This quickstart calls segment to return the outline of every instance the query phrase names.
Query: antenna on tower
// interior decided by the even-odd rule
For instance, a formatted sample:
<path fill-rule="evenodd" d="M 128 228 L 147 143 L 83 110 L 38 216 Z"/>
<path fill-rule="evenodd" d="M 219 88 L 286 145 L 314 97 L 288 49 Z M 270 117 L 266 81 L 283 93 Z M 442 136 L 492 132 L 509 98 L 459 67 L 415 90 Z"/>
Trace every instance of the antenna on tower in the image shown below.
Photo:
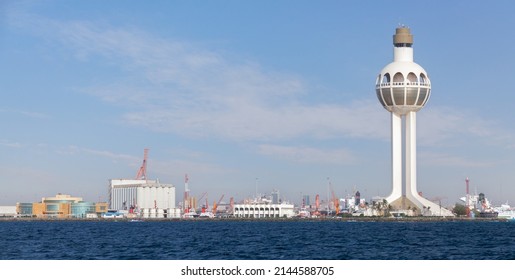
<path fill-rule="evenodd" d="M 147 166 L 148 153 L 149 149 L 145 147 L 144 152 L 144 158 L 142 164 L 142 165 L 139 170 L 136 177 L 136 180 L 147 180 L 147 174 L 146 170 Z"/>

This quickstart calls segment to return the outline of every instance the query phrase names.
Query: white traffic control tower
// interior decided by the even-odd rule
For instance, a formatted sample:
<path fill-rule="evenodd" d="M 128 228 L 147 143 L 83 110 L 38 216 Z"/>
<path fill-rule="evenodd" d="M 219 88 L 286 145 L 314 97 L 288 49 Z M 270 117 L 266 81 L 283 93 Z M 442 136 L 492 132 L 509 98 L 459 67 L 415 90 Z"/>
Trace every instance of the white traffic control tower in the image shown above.
<path fill-rule="evenodd" d="M 382 69 L 376 80 L 376 94 L 383 107 L 391 113 L 392 143 L 392 192 L 386 199 L 395 209 L 406 209 L 416 207 L 422 214 L 440 216 L 453 216 L 452 212 L 422 197 L 417 190 L 416 140 L 416 112 L 423 108 L 430 96 L 431 90 L 431 82 L 425 70 L 413 61 L 413 37 L 409 28 L 403 26 L 396 28 L 396 33 L 393 37 L 394 51 L 394 61 Z M 405 161 L 403 165 L 403 145 Z M 406 126 L 403 131 L 403 121 Z"/>

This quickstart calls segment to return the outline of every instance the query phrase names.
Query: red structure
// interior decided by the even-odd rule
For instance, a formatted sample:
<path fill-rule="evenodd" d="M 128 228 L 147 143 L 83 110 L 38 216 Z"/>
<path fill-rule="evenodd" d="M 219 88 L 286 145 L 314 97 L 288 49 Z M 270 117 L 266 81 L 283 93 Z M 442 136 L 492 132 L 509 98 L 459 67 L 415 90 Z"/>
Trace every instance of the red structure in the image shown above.
<path fill-rule="evenodd" d="M 146 172 L 147 166 L 148 153 L 149 149 L 145 147 L 144 152 L 144 157 L 142 165 L 139 170 L 136 177 L 136 180 L 145 180 L 148 178 L 147 175 L 147 170 Z"/>
<path fill-rule="evenodd" d="M 467 177 L 465 181 L 466 181 L 466 211 L 467 217 L 470 217 L 470 208 L 469 201 L 470 203 L 469 198 L 469 178 Z"/>

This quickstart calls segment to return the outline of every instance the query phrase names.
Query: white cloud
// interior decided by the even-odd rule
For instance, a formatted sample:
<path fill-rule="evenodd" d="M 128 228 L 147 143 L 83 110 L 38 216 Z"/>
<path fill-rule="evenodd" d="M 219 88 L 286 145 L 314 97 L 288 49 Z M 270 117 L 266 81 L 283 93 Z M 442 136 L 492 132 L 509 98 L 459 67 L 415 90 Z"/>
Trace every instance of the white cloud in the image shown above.
<path fill-rule="evenodd" d="M 54 38 L 72 49 L 79 58 L 86 60 L 99 55 L 109 63 L 120 65 L 123 72 L 122 80 L 82 89 L 108 102 L 125 107 L 127 111 L 122 117 L 128 124 L 189 137 L 217 138 L 232 141 L 275 141 L 289 139 L 339 139 L 348 138 L 390 140 L 389 116 L 373 97 L 342 104 L 313 103 L 306 100 L 307 93 L 314 94 L 302 79 L 292 74 L 268 71 L 256 63 L 239 60 L 235 62 L 229 57 L 201 48 L 182 40 L 157 38 L 143 31 L 78 21 L 61 22 L 32 17 L 17 20 L 17 25 L 26 26 L 47 37 Z M 424 109 L 419 116 L 419 144 L 423 146 L 452 145 L 464 140 L 468 136 L 497 141 L 505 146 L 512 145 L 514 137 L 477 115 L 450 108 Z"/>
<path fill-rule="evenodd" d="M 324 150 L 307 147 L 297 147 L 273 145 L 259 145 L 259 153 L 270 156 L 295 162 L 304 163 L 338 164 L 344 164 L 356 161 L 349 150 L 344 149 Z"/>
<path fill-rule="evenodd" d="M 206 162 L 206 160 L 201 159 L 181 158 L 177 158 L 169 160 L 161 160 L 149 157 L 147 164 L 151 177 L 173 174 L 176 177 L 180 177 L 183 172 L 190 170 L 195 170 L 195 172 L 205 174 L 224 174 L 232 172 L 230 169 Z M 122 162 L 135 170 L 141 166 L 143 159 L 143 154 L 140 156 L 131 155 L 102 150 L 98 150 L 87 148 L 83 148 L 75 146 L 70 146 L 59 150 L 59 153 L 70 155 L 87 154 L 112 160 L 114 162 Z M 198 157 L 194 153 L 193 158 Z"/>
<path fill-rule="evenodd" d="M 20 148 L 24 146 L 22 144 L 18 142 L 14 142 L 6 140 L 0 140 L 0 146 L 3 146 L 11 148 Z"/>
<path fill-rule="evenodd" d="M 59 22 L 34 18 L 29 22 L 37 22 L 43 36 L 57 36 L 60 41 L 72 48 L 77 55 L 85 60 L 92 56 L 100 55 L 112 62 L 120 63 L 129 74 L 129 81 L 119 81 L 107 85 L 91 87 L 83 90 L 108 102 L 139 109 L 129 111 L 123 117 L 128 123 L 160 131 L 170 132 L 193 137 L 206 136 L 232 140 L 273 140 L 299 137 L 318 138 L 339 138 L 344 137 L 387 138 L 384 114 L 377 102 L 357 101 L 345 105 L 327 104 L 308 104 L 302 98 L 308 90 L 304 82 L 294 75 L 263 70 L 258 64 L 246 61 L 234 62 L 216 53 L 199 49 L 186 42 L 159 39 L 137 30 L 118 29 L 107 26 L 98 26 L 88 22 Z"/>
<path fill-rule="evenodd" d="M 43 113 L 32 111 L 21 110 L 5 109 L 0 109 L 0 113 L 5 113 L 10 115 L 8 116 L 12 117 L 13 113 L 15 115 L 20 115 L 36 119 L 46 119 L 50 117 L 49 115 Z"/>

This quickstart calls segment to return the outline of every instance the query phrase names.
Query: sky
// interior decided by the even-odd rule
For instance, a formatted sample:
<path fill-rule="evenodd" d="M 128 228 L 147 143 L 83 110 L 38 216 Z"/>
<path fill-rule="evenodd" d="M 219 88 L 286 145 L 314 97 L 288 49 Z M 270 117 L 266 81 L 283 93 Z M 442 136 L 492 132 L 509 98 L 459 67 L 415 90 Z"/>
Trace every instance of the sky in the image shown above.
<path fill-rule="evenodd" d="M 210 204 L 224 195 L 239 200 L 279 189 L 282 199 L 299 203 L 303 195 L 327 197 L 329 184 L 340 198 L 359 190 L 362 197 L 387 196 L 391 190 L 390 114 L 380 105 L 375 93 L 375 79 L 381 69 L 393 60 L 392 36 L 400 23 L 409 26 L 414 37 L 414 60 L 426 70 L 432 82 L 432 95 L 425 108 L 417 113 L 418 189 L 426 198 L 453 206 L 465 192 L 465 178 L 469 176 L 471 192 L 483 192 L 495 204 L 515 201 L 515 96 L 510 90 L 514 76 L 515 2 L 511 1 L 283 1 L 58 1 L 0 1 L 0 205 L 13 205 L 17 202 L 35 202 L 58 193 L 80 196 L 89 201 L 107 201 L 108 179 L 135 177 L 142 162 L 144 149 L 149 148 L 148 177 L 176 185 L 177 201 L 184 190 L 184 175 L 188 174 L 192 195 L 199 196 L 206 191 Z"/>

